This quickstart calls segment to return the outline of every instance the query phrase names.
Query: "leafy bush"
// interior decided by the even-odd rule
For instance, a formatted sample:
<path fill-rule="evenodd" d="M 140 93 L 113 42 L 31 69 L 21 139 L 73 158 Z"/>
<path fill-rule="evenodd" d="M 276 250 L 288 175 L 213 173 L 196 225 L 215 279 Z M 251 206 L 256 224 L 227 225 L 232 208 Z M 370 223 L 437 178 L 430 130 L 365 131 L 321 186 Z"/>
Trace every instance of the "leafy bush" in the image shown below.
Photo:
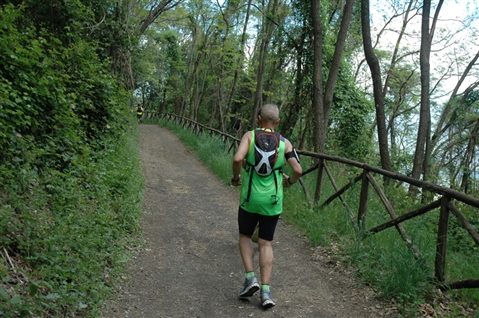
<path fill-rule="evenodd" d="M 0 134 L 0 164 L 10 164 L 14 166 L 16 162 L 24 162 L 28 158 L 40 169 L 46 166 L 55 166 L 60 169 L 67 168 L 85 148 L 85 144 L 95 139 L 101 139 L 116 132 L 121 131 L 120 127 L 125 125 L 124 115 L 127 110 L 125 102 L 127 95 L 110 74 L 108 64 L 103 62 L 97 57 L 95 45 L 77 37 L 75 42 L 64 44 L 59 39 L 42 29 L 38 30 L 33 27 L 19 27 L 22 10 L 8 5 L 0 10 L 0 53 L 2 57 L 0 61 L 0 124 L 3 128 Z M 37 149 L 30 153 L 30 157 L 24 159 L 23 152 L 33 148 Z"/>
<path fill-rule="evenodd" d="M 143 186 L 143 179 L 139 165 L 138 152 L 131 137 L 125 134 L 118 140 L 113 142 L 67 172 L 48 170 L 40 175 L 24 166 L 24 184 L 16 184 L 13 179 L 8 183 L 3 183 L 0 214 L 0 245 L 5 247 L 2 252 L 4 262 L 0 264 L 3 279 L 0 285 L 0 311 L 9 318 L 28 313 L 55 316 L 61 313 L 86 316 L 97 310 L 108 294 L 115 275 L 126 259 L 125 245 L 134 243 L 135 233 L 139 231 L 140 196 Z M 9 253 L 12 264 L 4 263 Z"/>
<path fill-rule="evenodd" d="M 0 265 L 0 316 L 11 317 L 36 316 L 95 316 L 109 291 L 114 277 L 126 258 L 125 245 L 134 243 L 135 234 L 139 229 L 140 201 L 143 183 L 133 131 L 127 103 L 128 95 L 110 71 L 110 64 L 98 56 L 99 45 L 82 34 L 84 28 L 75 29 L 68 19 L 42 23 L 32 7 L 17 7 L 3 4 L 0 8 L 0 124 Z M 79 1 L 70 1 L 69 5 L 89 16 Z M 60 25 L 65 33 L 55 36 L 50 32 Z M 40 6 L 38 10 L 45 10 L 51 6 Z"/>

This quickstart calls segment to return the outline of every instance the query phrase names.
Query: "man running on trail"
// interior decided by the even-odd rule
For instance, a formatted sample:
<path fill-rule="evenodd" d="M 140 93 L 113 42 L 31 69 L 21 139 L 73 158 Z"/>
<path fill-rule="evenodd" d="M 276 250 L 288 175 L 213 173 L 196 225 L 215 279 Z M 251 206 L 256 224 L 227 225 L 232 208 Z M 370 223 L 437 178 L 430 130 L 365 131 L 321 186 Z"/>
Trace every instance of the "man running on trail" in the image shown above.
<path fill-rule="evenodd" d="M 138 103 L 137 107 L 137 111 L 136 109 L 137 114 L 137 118 L 139 125 L 141 122 L 141 120 L 144 109 L 143 108 L 140 103 L 139 105 Z"/>
<path fill-rule="evenodd" d="M 280 136 L 277 148 L 277 158 L 270 170 L 269 175 L 259 175 L 254 166 L 256 149 L 255 134 L 258 138 L 262 131 L 273 133 L 280 120 L 278 107 L 273 104 L 267 104 L 261 109 L 257 119 L 260 129 L 246 132 L 243 136 L 233 160 L 233 175 L 231 179 L 232 185 L 237 186 L 242 185 L 238 215 L 239 237 L 239 248 L 246 274 L 243 288 L 239 295 L 239 299 L 249 299 L 260 287 L 254 271 L 254 250 L 251 238 L 257 226 L 259 226 L 258 239 L 261 286 L 260 296 L 262 307 L 268 308 L 276 305 L 270 289 L 270 280 L 272 272 L 273 258 L 272 243 L 277 223 L 283 207 L 283 187 L 290 187 L 301 177 L 302 171 L 298 156 L 290 141 L 276 133 L 276 136 Z M 283 175 L 281 168 L 286 164 L 290 165 L 293 171 L 291 176 Z M 242 167 L 245 167 L 245 175 L 241 182 L 240 173 Z"/>

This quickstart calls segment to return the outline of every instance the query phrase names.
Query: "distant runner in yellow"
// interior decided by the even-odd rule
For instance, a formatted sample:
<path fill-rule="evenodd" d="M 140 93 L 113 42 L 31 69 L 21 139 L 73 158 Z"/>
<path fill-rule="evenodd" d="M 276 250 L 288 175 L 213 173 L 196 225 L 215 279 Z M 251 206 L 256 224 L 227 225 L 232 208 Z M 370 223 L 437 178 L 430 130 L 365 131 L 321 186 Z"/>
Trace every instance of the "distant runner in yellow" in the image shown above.
<path fill-rule="evenodd" d="M 142 115 L 144 110 L 142 106 L 140 105 L 142 104 L 138 104 L 137 107 L 137 111 L 136 109 L 137 114 L 138 124 L 142 123 L 141 122 Z"/>

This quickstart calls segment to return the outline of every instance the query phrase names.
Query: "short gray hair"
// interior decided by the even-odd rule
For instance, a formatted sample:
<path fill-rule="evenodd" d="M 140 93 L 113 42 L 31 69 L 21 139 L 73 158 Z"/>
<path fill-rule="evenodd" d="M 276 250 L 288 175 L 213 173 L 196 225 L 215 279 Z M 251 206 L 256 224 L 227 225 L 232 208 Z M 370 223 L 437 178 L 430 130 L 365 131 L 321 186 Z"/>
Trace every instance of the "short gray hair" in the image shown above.
<path fill-rule="evenodd" d="M 261 109 L 259 115 L 261 115 L 261 116 L 264 121 L 271 122 L 275 122 L 278 118 L 279 120 L 279 109 L 277 105 L 275 104 L 265 104 Z"/>

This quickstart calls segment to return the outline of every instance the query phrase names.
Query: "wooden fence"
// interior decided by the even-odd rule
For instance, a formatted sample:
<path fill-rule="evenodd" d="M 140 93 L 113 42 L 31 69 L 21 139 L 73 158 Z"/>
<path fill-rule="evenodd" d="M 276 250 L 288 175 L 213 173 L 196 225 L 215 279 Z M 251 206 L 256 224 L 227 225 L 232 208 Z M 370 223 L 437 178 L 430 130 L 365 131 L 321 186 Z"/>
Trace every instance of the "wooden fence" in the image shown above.
<path fill-rule="evenodd" d="M 459 223 L 479 247 L 479 235 L 464 215 L 454 204 L 454 200 L 479 209 L 479 199 L 465 194 L 461 192 L 392 172 L 363 163 L 343 158 L 301 150 L 297 150 L 298 154 L 319 159 L 336 192 L 319 205 L 324 208 L 334 200 L 339 198 L 347 210 L 352 221 L 358 224 L 356 228 L 364 238 L 394 226 L 407 245 L 419 256 L 420 252 L 406 233 L 401 223 L 405 221 L 439 208 L 440 212 L 437 235 L 436 254 L 434 266 L 435 277 L 438 283 L 438 287 L 444 290 L 448 289 L 479 288 L 479 279 L 471 279 L 449 282 L 445 282 L 446 258 L 446 252 L 449 223 L 451 212 L 458 219 Z M 415 186 L 425 191 L 433 193 L 435 200 L 419 208 L 399 216 L 375 179 L 372 173 Z M 229 152 L 235 151 L 239 144 L 240 139 L 212 128 L 207 127 L 190 119 L 169 113 L 158 113 L 146 112 L 145 117 L 151 119 L 159 119 L 164 118 L 170 121 L 174 121 L 185 128 L 193 130 L 195 134 L 206 133 L 220 135 Z M 391 220 L 366 230 L 367 221 L 366 217 L 368 209 L 368 201 L 370 186 L 375 190 L 390 216 Z M 341 188 L 338 187 L 328 167 L 328 162 L 335 162 L 359 168 L 361 172 L 352 180 Z M 357 182 L 361 182 L 361 190 L 359 198 L 359 208 L 356 216 L 348 206 L 342 195 Z M 308 200 L 312 203 L 307 190 L 300 178 L 300 180 Z M 303 176 L 317 169 L 317 165 L 305 171 Z"/>

